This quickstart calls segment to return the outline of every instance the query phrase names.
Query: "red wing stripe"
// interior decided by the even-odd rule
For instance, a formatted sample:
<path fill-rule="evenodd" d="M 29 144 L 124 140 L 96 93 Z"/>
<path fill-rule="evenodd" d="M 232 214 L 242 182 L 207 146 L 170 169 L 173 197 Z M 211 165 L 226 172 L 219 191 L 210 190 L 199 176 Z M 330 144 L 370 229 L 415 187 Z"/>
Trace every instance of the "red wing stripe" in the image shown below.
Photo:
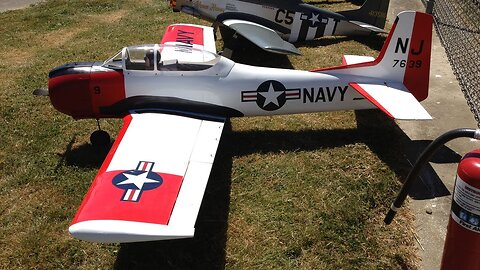
<path fill-rule="evenodd" d="M 117 137 L 112 146 L 103 163 L 98 172 L 92 185 L 93 186 L 98 182 L 100 181 L 100 176 L 105 173 L 108 167 L 124 136 L 128 128 L 131 123 L 133 118 L 131 115 L 128 115 L 123 118 L 123 125 L 117 136 Z M 86 205 L 82 204 L 77 211 L 75 216 L 73 220 L 72 219 L 72 224 L 75 223 L 79 216 L 82 211 L 82 209 Z M 90 188 L 84 197 L 84 199 L 90 197 L 91 193 L 93 192 L 93 188 Z"/>

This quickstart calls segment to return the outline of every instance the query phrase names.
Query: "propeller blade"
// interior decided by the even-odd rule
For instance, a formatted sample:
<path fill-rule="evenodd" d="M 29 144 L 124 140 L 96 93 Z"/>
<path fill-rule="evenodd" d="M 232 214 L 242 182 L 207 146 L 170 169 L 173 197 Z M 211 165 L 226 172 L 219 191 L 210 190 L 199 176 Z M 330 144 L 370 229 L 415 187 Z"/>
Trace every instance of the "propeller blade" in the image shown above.
<path fill-rule="evenodd" d="M 38 88 L 33 91 L 33 95 L 38 96 L 49 96 L 49 90 L 44 88 Z"/>

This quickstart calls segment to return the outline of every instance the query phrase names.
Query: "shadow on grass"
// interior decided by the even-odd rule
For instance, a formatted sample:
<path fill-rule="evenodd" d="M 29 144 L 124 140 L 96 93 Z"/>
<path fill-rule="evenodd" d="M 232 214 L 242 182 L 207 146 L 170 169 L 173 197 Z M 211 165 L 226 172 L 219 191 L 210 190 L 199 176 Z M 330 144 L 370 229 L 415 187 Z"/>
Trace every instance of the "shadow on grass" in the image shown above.
<path fill-rule="evenodd" d="M 254 153 L 261 153 L 291 151 L 300 151 L 339 147 L 360 142 L 365 144 L 402 179 L 406 178 L 416 160 L 431 141 L 412 141 L 392 120 L 379 110 L 363 110 L 355 112 L 357 124 L 357 129 L 327 130 L 307 130 L 299 132 L 289 131 L 266 131 L 258 132 L 254 131 L 242 132 L 237 132 L 227 139 L 235 146 L 233 150 L 235 157 Z M 427 164 L 421 173 L 419 178 L 415 183 L 409 195 L 414 199 L 428 199 L 450 195 L 448 190 L 434 170 L 431 165 Z M 446 146 L 442 146 L 430 160 L 434 163 L 457 163 L 462 157 Z"/>
<path fill-rule="evenodd" d="M 387 35 L 388 34 L 374 34 L 370 35 L 364 36 L 359 36 L 353 37 L 353 40 L 365 45 L 374 50 L 379 51 L 381 50 L 385 42 Z"/>
<path fill-rule="evenodd" d="M 230 138 L 224 137 L 234 146 L 233 151 L 234 156 L 242 156 L 254 153 L 275 153 L 293 151 L 305 151 L 329 148 L 333 148 L 355 143 L 362 140 L 356 129 L 322 130 L 287 131 L 255 131 L 237 132 L 230 134 Z"/>
<path fill-rule="evenodd" d="M 377 156 L 383 161 L 399 176 L 403 179 L 405 179 L 419 156 L 431 141 L 420 140 L 418 141 L 413 141 L 391 120 L 379 110 L 367 110 L 363 111 L 356 111 L 356 117 L 358 129 L 365 141 L 364 141 Z M 428 199 L 450 195 L 450 193 L 434 170 L 431 165 L 427 164 L 421 171 L 419 179 L 416 180 L 409 194 L 412 199 Z M 459 161 L 461 156 L 446 146 L 442 146 L 432 158 L 430 162 L 437 163 L 455 163 Z"/>
<path fill-rule="evenodd" d="M 90 144 L 84 144 L 77 147 L 73 148 L 73 145 L 75 141 L 75 135 L 68 145 L 64 153 L 59 155 L 60 159 L 55 169 L 55 173 L 63 165 L 71 166 L 75 166 L 83 168 L 99 168 L 102 164 L 108 153 L 110 147 L 103 149 L 96 149 Z"/>

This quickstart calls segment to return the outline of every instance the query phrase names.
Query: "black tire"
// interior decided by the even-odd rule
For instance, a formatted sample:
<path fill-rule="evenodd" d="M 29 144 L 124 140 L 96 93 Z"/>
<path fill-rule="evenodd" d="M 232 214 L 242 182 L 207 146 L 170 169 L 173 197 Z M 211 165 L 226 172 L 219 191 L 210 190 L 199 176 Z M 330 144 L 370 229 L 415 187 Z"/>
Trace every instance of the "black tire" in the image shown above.
<path fill-rule="evenodd" d="M 110 136 L 106 131 L 100 130 L 96 130 L 91 134 L 90 139 L 91 145 L 96 149 L 108 149 L 110 146 L 111 140 Z"/>

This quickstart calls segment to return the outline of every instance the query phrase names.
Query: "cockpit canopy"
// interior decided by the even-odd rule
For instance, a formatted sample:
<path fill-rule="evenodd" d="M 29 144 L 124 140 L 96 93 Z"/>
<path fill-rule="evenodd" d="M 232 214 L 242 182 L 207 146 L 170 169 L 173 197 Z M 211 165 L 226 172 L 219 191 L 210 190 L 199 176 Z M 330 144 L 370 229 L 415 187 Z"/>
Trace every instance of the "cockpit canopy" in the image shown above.
<path fill-rule="evenodd" d="M 115 69 L 121 69 L 133 71 L 191 71 L 204 70 L 210 68 L 220 60 L 220 56 L 210 52 L 193 48 L 189 46 L 185 46 L 158 44 L 147 44 L 127 47 L 123 49 L 114 56 L 103 63 L 104 67 Z"/>

